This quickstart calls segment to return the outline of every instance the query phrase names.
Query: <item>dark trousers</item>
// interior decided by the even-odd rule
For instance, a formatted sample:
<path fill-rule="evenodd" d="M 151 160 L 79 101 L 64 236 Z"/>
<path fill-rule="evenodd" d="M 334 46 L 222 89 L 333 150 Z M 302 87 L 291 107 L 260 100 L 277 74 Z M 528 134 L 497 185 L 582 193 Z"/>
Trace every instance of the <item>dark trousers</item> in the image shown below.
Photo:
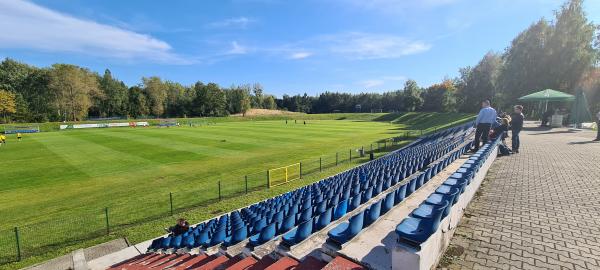
<path fill-rule="evenodd" d="M 476 126 L 475 140 L 474 145 L 475 143 L 475 150 L 478 150 L 480 146 L 480 143 L 486 144 L 487 143 L 491 125 L 490 123 L 481 123 Z"/>
<path fill-rule="evenodd" d="M 597 123 L 597 135 L 596 139 L 599 140 L 600 140 L 600 120 L 598 120 Z"/>
<path fill-rule="evenodd" d="M 512 130 L 512 138 L 511 136 L 512 144 L 512 150 L 515 151 L 519 149 L 520 145 L 520 139 L 519 135 L 521 131 L 520 129 L 518 130 Z"/>

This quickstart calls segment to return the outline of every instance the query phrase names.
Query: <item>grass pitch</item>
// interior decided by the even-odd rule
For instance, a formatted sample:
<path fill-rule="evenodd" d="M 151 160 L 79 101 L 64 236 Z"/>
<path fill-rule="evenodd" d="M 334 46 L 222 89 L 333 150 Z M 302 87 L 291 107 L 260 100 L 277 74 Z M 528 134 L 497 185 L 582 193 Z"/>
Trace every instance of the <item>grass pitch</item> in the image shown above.
<path fill-rule="evenodd" d="M 118 128 L 62 131 L 26 135 L 20 143 L 11 134 L 7 144 L 0 149 L 0 213 L 0 232 L 8 232 L 17 225 L 21 228 L 22 245 L 33 252 L 38 248 L 63 242 L 71 236 L 73 242 L 91 232 L 103 234 L 106 227 L 105 208 L 109 211 L 110 223 L 119 225 L 136 223 L 154 217 L 160 217 L 170 210 L 172 197 L 174 209 L 185 209 L 204 203 L 217 202 L 218 184 L 220 180 L 222 196 L 238 196 L 245 188 L 244 176 L 248 175 L 249 190 L 265 187 L 267 170 L 303 161 L 314 168 L 321 156 L 323 165 L 334 163 L 336 151 L 340 161 L 347 160 L 350 151 L 362 146 L 366 148 L 382 139 L 398 136 L 409 130 L 417 130 L 446 125 L 466 120 L 471 116 L 459 114 L 411 113 L 407 114 L 364 114 L 306 115 L 295 124 L 292 118 L 286 124 L 284 119 L 264 118 L 250 120 L 246 118 L 213 120 L 210 125 L 163 128 Z M 14 244 L 10 235 L 0 235 L 0 251 L 12 252 Z M 244 198 L 231 198 L 228 205 L 235 208 L 249 204 Z M 276 189 L 283 192 L 296 185 L 284 185 Z M 131 234 L 147 237 L 145 233 L 128 229 Z M 202 213 L 202 219 L 217 213 Z M 66 245 L 58 244 L 59 250 Z"/>

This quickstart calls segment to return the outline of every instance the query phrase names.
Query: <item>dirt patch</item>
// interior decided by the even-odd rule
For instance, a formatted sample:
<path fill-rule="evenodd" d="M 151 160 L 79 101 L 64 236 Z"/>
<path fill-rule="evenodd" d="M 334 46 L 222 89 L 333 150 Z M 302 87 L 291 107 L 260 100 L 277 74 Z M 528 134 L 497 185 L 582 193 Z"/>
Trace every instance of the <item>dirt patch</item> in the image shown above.
<path fill-rule="evenodd" d="M 251 109 L 247 112 L 246 112 L 245 116 L 252 116 L 271 115 L 288 115 L 299 114 L 301 113 L 287 111 L 279 110 L 259 109 Z M 235 114 L 231 116 L 234 116 L 239 117 L 243 115 L 241 114 Z"/>
<path fill-rule="evenodd" d="M 453 261 L 457 259 L 464 253 L 465 249 L 465 248 L 459 245 L 451 245 L 447 249 L 439 263 L 438 268 L 446 268 L 451 265 Z"/>

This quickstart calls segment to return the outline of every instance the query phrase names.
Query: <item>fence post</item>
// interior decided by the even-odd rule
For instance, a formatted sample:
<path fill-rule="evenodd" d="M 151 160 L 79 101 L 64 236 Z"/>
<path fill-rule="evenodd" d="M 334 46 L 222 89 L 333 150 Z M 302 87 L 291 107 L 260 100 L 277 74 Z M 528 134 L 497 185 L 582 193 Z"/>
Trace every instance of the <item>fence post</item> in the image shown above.
<path fill-rule="evenodd" d="M 245 178 L 245 192 L 247 195 L 248 191 L 248 178 L 246 174 L 244 178 Z"/>
<path fill-rule="evenodd" d="M 267 187 L 270 188 L 270 176 L 269 171 L 268 169 L 266 173 L 267 177 Z"/>
<path fill-rule="evenodd" d="M 322 169 L 322 157 L 320 157 L 319 160 L 319 170 L 321 173 Z"/>
<path fill-rule="evenodd" d="M 218 194 L 219 200 L 220 202 L 222 198 L 221 195 L 221 181 L 218 181 Z"/>
<path fill-rule="evenodd" d="M 172 192 L 169 192 L 170 204 L 170 211 L 172 217 L 174 215 L 173 210 L 173 201 Z"/>
<path fill-rule="evenodd" d="M 336 152 L 336 166 L 338 166 L 338 152 Z"/>
<path fill-rule="evenodd" d="M 350 149 L 349 152 L 349 161 L 352 161 L 352 149 Z"/>
<path fill-rule="evenodd" d="M 110 233 L 109 218 L 108 207 L 105 207 L 105 213 L 106 229 L 106 234 L 109 235 Z"/>
<path fill-rule="evenodd" d="M 18 261 L 21 261 L 21 255 L 20 242 L 19 231 L 18 227 L 16 227 L 14 228 L 16 244 L 17 258 Z"/>
<path fill-rule="evenodd" d="M 370 152 L 373 153 L 373 145 L 371 142 L 370 147 Z"/>
<path fill-rule="evenodd" d="M 299 174 L 301 175 L 299 175 L 301 179 L 302 177 L 302 162 L 299 162 L 300 172 Z"/>

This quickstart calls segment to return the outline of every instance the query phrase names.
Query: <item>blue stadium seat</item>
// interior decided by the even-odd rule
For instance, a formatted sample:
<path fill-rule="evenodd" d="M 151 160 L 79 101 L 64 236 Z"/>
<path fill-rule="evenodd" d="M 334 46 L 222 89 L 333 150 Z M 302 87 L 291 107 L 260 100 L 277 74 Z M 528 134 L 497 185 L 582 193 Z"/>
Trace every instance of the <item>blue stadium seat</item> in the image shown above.
<path fill-rule="evenodd" d="M 386 213 L 394 206 L 395 198 L 395 193 L 393 192 L 391 192 L 387 194 L 384 200 L 384 202 L 381 208 L 381 214 L 385 214 Z"/>
<path fill-rule="evenodd" d="M 312 219 L 311 219 L 302 223 L 292 230 L 285 234 L 282 238 L 284 243 L 288 245 L 288 246 L 292 246 L 302 241 L 308 237 L 312 232 L 312 227 L 313 223 Z"/>
<path fill-rule="evenodd" d="M 396 204 L 396 205 L 405 199 L 406 196 L 407 184 L 405 184 L 401 186 L 396 190 L 396 192 L 394 200 L 394 204 Z"/>
<path fill-rule="evenodd" d="M 329 208 L 319 215 L 317 219 L 315 219 L 315 223 L 313 226 L 313 230 L 316 231 L 320 230 L 325 227 L 331 222 L 332 218 L 332 212 L 333 208 Z"/>
<path fill-rule="evenodd" d="M 355 236 L 361 231 L 363 227 L 364 215 L 364 211 L 362 211 L 350 218 L 348 222 L 345 222 L 340 224 L 328 232 L 329 239 L 339 244 L 344 244 L 350 239 L 351 239 Z"/>
<path fill-rule="evenodd" d="M 332 220 L 336 220 L 340 218 L 346 214 L 347 213 L 348 205 L 348 199 L 344 199 L 335 207 L 333 215 Z"/>
<path fill-rule="evenodd" d="M 380 200 L 370 206 L 365 212 L 364 225 L 366 227 L 370 225 L 376 221 L 379 218 L 381 211 L 382 200 Z"/>
<path fill-rule="evenodd" d="M 453 197 L 452 204 L 452 205 L 456 204 L 458 201 L 460 189 L 454 187 L 443 185 L 442 185 L 436 189 L 435 193 L 446 195 L 451 197 L 452 199 Z"/>
<path fill-rule="evenodd" d="M 257 246 L 265 243 L 269 241 L 275 236 L 276 232 L 276 223 L 272 223 L 267 226 L 263 228 L 259 234 L 256 234 L 250 237 L 249 242 L 250 246 Z"/>
<path fill-rule="evenodd" d="M 293 228 L 295 225 L 295 215 L 290 215 L 286 217 L 285 217 L 282 222 L 277 231 L 278 231 L 278 234 L 281 234 L 286 232 Z"/>

